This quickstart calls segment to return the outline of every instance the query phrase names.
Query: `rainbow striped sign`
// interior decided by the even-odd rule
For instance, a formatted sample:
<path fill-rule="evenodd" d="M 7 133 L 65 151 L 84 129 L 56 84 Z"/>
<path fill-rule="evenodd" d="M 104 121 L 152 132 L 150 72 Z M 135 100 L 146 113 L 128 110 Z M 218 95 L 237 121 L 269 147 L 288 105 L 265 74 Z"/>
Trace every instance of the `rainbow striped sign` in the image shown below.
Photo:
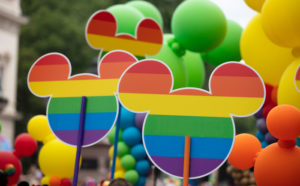
<path fill-rule="evenodd" d="M 143 141 L 148 154 L 154 164 L 163 171 L 174 176 L 183 177 L 183 168 L 185 136 L 191 136 L 190 157 L 190 178 L 196 178 L 205 176 L 215 170 L 224 163 L 230 153 L 234 139 L 235 131 L 232 115 L 245 116 L 255 113 L 263 105 L 265 94 L 265 90 L 263 81 L 253 69 L 246 65 L 232 62 L 223 64 L 216 68 L 210 78 L 210 92 L 201 89 L 191 88 L 183 88 L 172 91 L 173 79 L 170 69 L 161 62 L 154 60 L 145 60 L 129 67 L 121 77 L 118 90 L 121 103 L 127 108 L 136 112 L 148 112 L 143 131 Z"/>
<path fill-rule="evenodd" d="M 299 66 L 296 73 L 295 80 L 296 89 L 300 92 L 300 66 Z"/>
<path fill-rule="evenodd" d="M 111 13 L 107 11 L 102 10 L 97 12 L 96 12 L 90 17 L 86 27 L 86 39 L 91 47 L 97 49 L 102 49 L 105 51 L 110 51 L 118 49 L 127 51 L 137 56 L 141 56 L 143 57 L 147 55 L 153 56 L 159 52 L 162 46 L 163 40 L 163 36 L 162 31 L 160 27 L 154 20 L 150 19 L 144 19 L 137 25 L 136 30 L 136 38 L 128 34 L 117 34 L 117 22 L 115 18 Z"/>
<path fill-rule="evenodd" d="M 133 55 L 123 51 L 112 51 L 104 56 L 99 64 L 98 69 L 99 75 L 89 74 L 79 74 L 71 77 L 71 65 L 67 57 L 59 53 L 49 53 L 39 58 L 32 66 L 29 72 L 28 79 L 28 86 L 32 93 L 39 97 L 50 97 L 48 102 L 47 115 L 50 127 L 53 133 L 62 141 L 68 144 L 76 146 L 77 144 L 82 96 L 87 96 L 86 111 L 83 137 L 83 146 L 88 146 L 98 142 L 107 134 L 112 127 L 116 119 L 118 108 L 117 100 L 115 96 L 117 89 L 117 85 L 120 77 L 127 67 L 138 61 Z"/>

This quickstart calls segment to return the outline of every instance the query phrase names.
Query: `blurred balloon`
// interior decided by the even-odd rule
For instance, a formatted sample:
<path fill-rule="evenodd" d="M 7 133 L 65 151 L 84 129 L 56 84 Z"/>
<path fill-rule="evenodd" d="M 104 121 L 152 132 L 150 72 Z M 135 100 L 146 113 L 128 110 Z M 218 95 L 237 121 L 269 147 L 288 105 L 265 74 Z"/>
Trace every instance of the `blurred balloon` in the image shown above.
<path fill-rule="evenodd" d="M 132 155 L 128 154 L 124 156 L 123 156 L 121 160 L 121 164 L 122 166 L 125 170 L 129 170 L 134 169 L 135 165 L 136 165 L 136 161 L 134 157 Z"/>
<path fill-rule="evenodd" d="M 130 145 L 128 146 L 133 146 L 139 144 L 141 142 L 142 138 L 141 133 L 138 129 L 139 128 L 133 127 L 129 127 L 125 129 L 123 133 L 122 138 L 126 144 Z"/>
<path fill-rule="evenodd" d="M 125 33 L 130 34 L 133 36 L 135 36 L 136 27 L 139 21 L 143 19 L 144 17 L 142 13 L 135 8 L 132 7 L 127 5 L 122 5 L 118 4 L 110 7 L 106 10 L 113 14 L 117 21 L 118 26 L 117 29 L 117 33 Z"/>
<path fill-rule="evenodd" d="M 120 115 L 120 126 L 122 129 L 126 129 L 127 128 L 135 125 L 134 120 L 135 122 L 135 113 L 131 112 L 124 107 L 122 105 L 120 111 L 121 112 Z"/>
<path fill-rule="evenodd" d="M 112 127 L 114 128 L 108 133 L 107 137 L 110 144 L 114 144 L 114 140 L 115 136 L 116 127 Z M 121 128 L 119 131 L 119 134 L 118 141 L 121 141 L 122 139 L 122 132 L 123 132 Z"/>
<path fill-rule="evenodd" d="M 263 27 L 266 34 L 273 42 L 281 46 L 293 48 L 300 47 L 300 16 L 299 12 L 300 6 L 300 0 L 267 0 L 262 10 L 262 15 Z"/>
<path fill-rule="evenodd" d="M 244 0 L 249 7 L 258 12 L 261 12 L 261 10 L 264 4 L 265 0 Z"/>
<path fill-rule="evenodd" d="M 138 175 L 137 171 L 133 170 L 128 170 L 130 171 L 126 171 L 125 175 L 125 179 L 129 181 L 131 184 L 135 184 L 138 180 L 139 179 L 139 175 Z"/>
<path fill-rule="evenodd" d="M 60 186 L 60 178 L 57 176 L 52 176 L 50 179 L 49 185 L 50 184 L 52 186 Z"/>
<path fill-rule="evenodd" d="M 12 148 L 10 142 L 2 136 L 0 136 L 0 151 L 6 151 L 11 152 L 12 150 Z"/>
<path fill-rule="evenodd" d="M 4 151 L 0 151 L 0 170 L 4 170 L 7 164 L 12 164 L 14 166 L 15 170 L 14 174 L 12 176 L 8 177 L 8 185 L 11 185 L 16 184 L 19 179 L 20 176 L 22 171 L 22 166 L 19 158 L 12 153 L 10 152 Z"/>
<path fill-rule="evenodd" d="M 145 18 L 151 18 L 155 20 L 160 26 L 162 29 L 163 27 L 163 20 L 161 15 L 158 9 L 152 4 L 146 1 L 140 0 L 136 0 L 138 1 L 131 1 L 126 4 L 134 8 L 135 8 L 141 13 L 142 13 Z"/>
<path fill-rule="evenodd" d="M 263 114 L 266 119 L 268 115 L 268 114 L 276 105 L 277 104 L 271 103 L 267 104 L 266 104 L 263 109 Z"/>
<path fill-rule="evenodd" d="M 161 50 L 156 56 L 146 57 L 148 59 L 155 59 L 160 60 L 167 65 L 170 69 L 172 73 L 174 78 L 174 82 L 173 89 L 182 88 L 182 87 L 186 87 L 187 81 L 187 73 L 185 67 L 181 58 L 175 54 L 168 44 L 168 40 L 170 40 L 174 38 L 174 36 L 170 34 L 164 34 L 164 42 L 163 46 Z"/>
<path fill-rule="evenodd" d="M 241 42 L 241 54 L 246 64 L 247 64 L 254 68 L 261 76 L 265 82 L 273 86 L 277 86 L 284 71 L 289 64 L 295 59 L 292 55 L 292 49 L 288 48 L 284 48 L 276 45 L 269 40 L 265 34 L 262 28 L 262 23 L 260 13 L 253 18 L 247 26 L 242 35 Z"/>
<path fill-rule="evenodd" d="M 268 131 L 266 123 L 266 120 L 263 118 L 259 119 L 256 121 L 256 126 L 259 131 L 263 133 L 269 132 Z"/>
<path fill-rule="evenodd" d="M 254 116 L 257 118 L 263 118 L 263 111 L 262 110 L 263 108 L 260 109 L 260 110 L 256 112 Z"/>
<path fill-rule="evenodd" d="M 120 158 L 121 157 L 129 153 L 129 146 L 123 142 L 118 142 L 117 154 Z"/>
<path fill-rule="evenodd" d="M 62 178 L 64 179 L 61 179 L 61 185 L 59 186 L 71 186 L 72 185 L 72 181 L 71 183 L 70 179 L 66 178 Z"/>
<path fill-rule="evenodd" d="M 139 129 L 140 129 L 141 132 L 143 127 L 145 116 L 146 118 L 147 113 L 137 113 L 135 119 L 135 126 Z"/>
<path fill-rule="evenodd" d="M 139 144 L 137 145 L 133 147 L 132 146 L 131 153 L 135 158 L 137 160 L 141 160 L 146 158 L 147 157 L 145 149 L 143 145 L 141 144 Z"/>
<path fill-rule="evenodd" d="M 121 159 L 118 157 L 116 157 L 115 169 L 116 171 L 121 170 L 123 170 L 123 168 L 121 164 Z M 110 167 L 112 164 L 112 159 L 110 162 Z"/>
<path fill-rule="evenodd" d="M 115 172 L 114 177 L 117 178 L 124 178 L 125 174 L 124 170 L 119 170 Z"/>
<path fill-rule="evenodd" d="M 243 29 L 242 28 L 239 24 L 233 21 L 229 20 L 227 20 L 227 30 L 225 38 L 223 42 L 216 48 L 202 55 L 204 58 L 205 62 L 207 62 L 215 66 L 217 66 L 225 62 L 232 61 L 239 61 L 241 60 L 240 47 L 240 42 Z"/>
<path fill-rule="evenodd" d="M 275 143 L 277 140 L 273 135 L 272 137 L 272 134 L 268 132 L 269 133 L 266 133 L 265 137 L 265 141 L 269 144 Z"/>
<path fill-rule="evenodd" d="M 241 169 L 247 169 L 251 168 L 254 164 L 254 160 L 256 156 L 256 153 L 260 151 L 261 149 L 261 145 L 257 138 L 249 134 L 240 134 L 236 136 L 232 151 L 231 152 L 229 156 L 228 161 L 235 167 Z"/>
<path fill-rule="evenodd" d="M 269 145 L 265 140 L 261 142 L 261 147 L 264 148 L 265 148 Z"/>
<path fill-rule="evenodd" d="M 296 70 L 300 64 L 300 59 L 298 59 L 288 66 L 282 75 L 278 88 L 278 93 L 277 91 L 278 99 L 278 103 L 279 105 L 283 104 L 287 104 L 292 105 L 300 109 L 300 95 L 296 88 L 294 83 L 295 79 Z"/>
<path fill-rule="evenodd" d="M 140 160 L 142 161 L 138 161 L 136 164 L 135 168 L 136 170 L 139 174 L 140 175 L 146 176 L 150 169 L 150 164 L 148 160 Z"/>
<path fill-rule="evenodd" d="M 183 62 L 187 72 L 187 86 L 190 87 L 201 88 L 203 84 L 205 76 L 205 69 L 203 61 L 201 56 L 199 53 L 189 52 L 191 51 L 186 51 L 185 55 L 181 58 L 183 58 Z"/>
<path fill-rule="evenodd" d="M 41 185 L 49 185 L 50 179 L 50 178 L 46 176 L 42 178 L 41 181 Z"/>
<path fill-rule="evenodd" d="M 136 186 L 144 186 L 146 183 L 146 177 L 139 176 L 139 178 L 136 184 Z"/>
<path fill-rule="evenodd" d="M 203 52 L 211 50 L 217 47 L 224 40 L 226 32 L 226 20 L 224 15 L 221 9 L 211 1 L 205 0 L 198 1 L 196 0 L 191 0 L 187 1 L 183 1 L 176 9 L 173 15 L 171 22 L 172 33 L 174 34 L 176 40 L 185 48 L 194 52 Z"/>
<path fill-rule="evenodd" d="M 256 132 L 256 136 L 259 140 L 261 142 L 265 140 L 265 134 L 259 130 Z"/>
<path fill-rule="evenodd" d="M 51 134 L 52 134 L 50 129 L 49 129 L 47 117 L 44 115 L 37 115 L 33 117 L 32 117 L 29 121 L 27 125 L 27 130 L 30 135 L 31 136 L 38 141 L 42 141 L 45 137 Z"/>
<path fill-rule="evenodd" d="M 73 176 L 75 163 L 76 151 L 76 147 L 70 146 L 63 143 L 57 139 L 56 139 L 44 144 L 44 146 L 40 149 L 38 160 L 41 171 L 47 176 L 51 177 L 56 176 L 58 176 L 62 178 L 72 178 Z"/>

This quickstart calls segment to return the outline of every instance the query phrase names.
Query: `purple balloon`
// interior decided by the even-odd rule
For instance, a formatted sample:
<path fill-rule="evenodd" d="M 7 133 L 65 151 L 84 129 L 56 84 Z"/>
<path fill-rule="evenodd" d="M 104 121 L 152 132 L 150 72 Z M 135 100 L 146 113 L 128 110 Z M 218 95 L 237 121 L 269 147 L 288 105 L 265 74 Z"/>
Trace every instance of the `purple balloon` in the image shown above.
<path fill-rule="evenodd" d="M 269 144 L 275 143 L 277 140 L 274 136 L 270 135 L 272 134 L 268 132 L 269 133 L 266 133 L 265 137 L 265 141 Z"/>
<path fill-rule="evenodd" d="M 141 130 L 142 130 L 145 117 L 147 113 L 137 113 L 135 119 L 135 123 L 136 127 L 140 129 Z"/>
<path fill-rule="evenodd" d="M 259 119 L 258 119 L 256 123 L 256 125 L 257 129 L 263 133 L 267 133 L 268 131 L 266 123 L 266 120 L 263 118 Z"/>
<path fill-rule="evenodd" d="M 263 114 L 263 109 L 261 108 L 257 113 L 256 112 L 254 116 L 259 119 L 259 118 L 263 118 L 264 117 Z"/>

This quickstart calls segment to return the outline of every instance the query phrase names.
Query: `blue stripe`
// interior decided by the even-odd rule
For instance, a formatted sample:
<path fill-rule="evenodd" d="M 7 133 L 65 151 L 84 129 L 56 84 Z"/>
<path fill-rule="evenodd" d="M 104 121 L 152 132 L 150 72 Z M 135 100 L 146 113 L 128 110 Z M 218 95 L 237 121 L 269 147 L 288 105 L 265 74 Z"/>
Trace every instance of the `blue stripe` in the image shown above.
<path fill-rule="evenodd" d="M 195 137 L 191 137 L 191 158 L 200 158 L 221 159 L 225 159 L 228 154 L 232 144 L 233 140 L 232 138 L 215 138 Z M 185 136 L 167 136 L 149 135 L 145 135 L 144 138 L 146 147 L 148 152 L 150 156 L 176 157 L 184 157 L 184 150 Z"/>
<path fill-rule="evenodd" d="M 85 125 L 84 129 L 87 130 L 107 130 L 111 128 L 115 119 L 116 115 L 116 112 L 103 112 L 101 113 L 86 113 L 85 120 Z M 60 130 L 78 130 L 79 126 L 79 123 L 80 113 L 70 113 L 68 114 L 48 114 L 48 118 L 50 123 L 50 126 L 53 131 Z"/>

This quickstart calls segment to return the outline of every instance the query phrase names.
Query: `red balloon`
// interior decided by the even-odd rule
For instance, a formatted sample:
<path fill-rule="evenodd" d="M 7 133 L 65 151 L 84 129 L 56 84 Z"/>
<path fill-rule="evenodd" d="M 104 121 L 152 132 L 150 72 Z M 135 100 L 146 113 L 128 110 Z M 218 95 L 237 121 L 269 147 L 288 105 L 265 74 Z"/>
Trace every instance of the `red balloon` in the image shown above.
<path fill-rule="evenodd" d="M 270 103 L 266 105 L 263 107 L 263 115 L 266 119 L 269 113 L 276 105 L 274 103 Z"/>
<path fill-rule="evenodd" d="M 15 141 L 15 154 L 20 157 L 26 156 L 30 156 L 31 155 L 36 151 L 37 147 L 37 143 L 29 134 L 25 133 L 23 133 L 18 136 Z"/>
<path fill-rule="evenodd" d="M 5 169 L 8 164 L 12 164 L 14 166 L 15 170 L 14 174 L 13 175 L 8 177 L 8 186 L 16 184 L 19 179 L 20 175 L 22 171 L 22 166 L 20 161 L 17 156 L 16 157 L 13 153 L 5 151 L 0 151 L 0 168 L 1 170 L 5 170 Z"/>
<path fill-rule="evenodd" d="M 60 186 L 71 186 L 72 184 L 73 183 L 69 180 L 71 179 L 65 178 L 64 177 L 61 181 L 61 182 Z"/>

